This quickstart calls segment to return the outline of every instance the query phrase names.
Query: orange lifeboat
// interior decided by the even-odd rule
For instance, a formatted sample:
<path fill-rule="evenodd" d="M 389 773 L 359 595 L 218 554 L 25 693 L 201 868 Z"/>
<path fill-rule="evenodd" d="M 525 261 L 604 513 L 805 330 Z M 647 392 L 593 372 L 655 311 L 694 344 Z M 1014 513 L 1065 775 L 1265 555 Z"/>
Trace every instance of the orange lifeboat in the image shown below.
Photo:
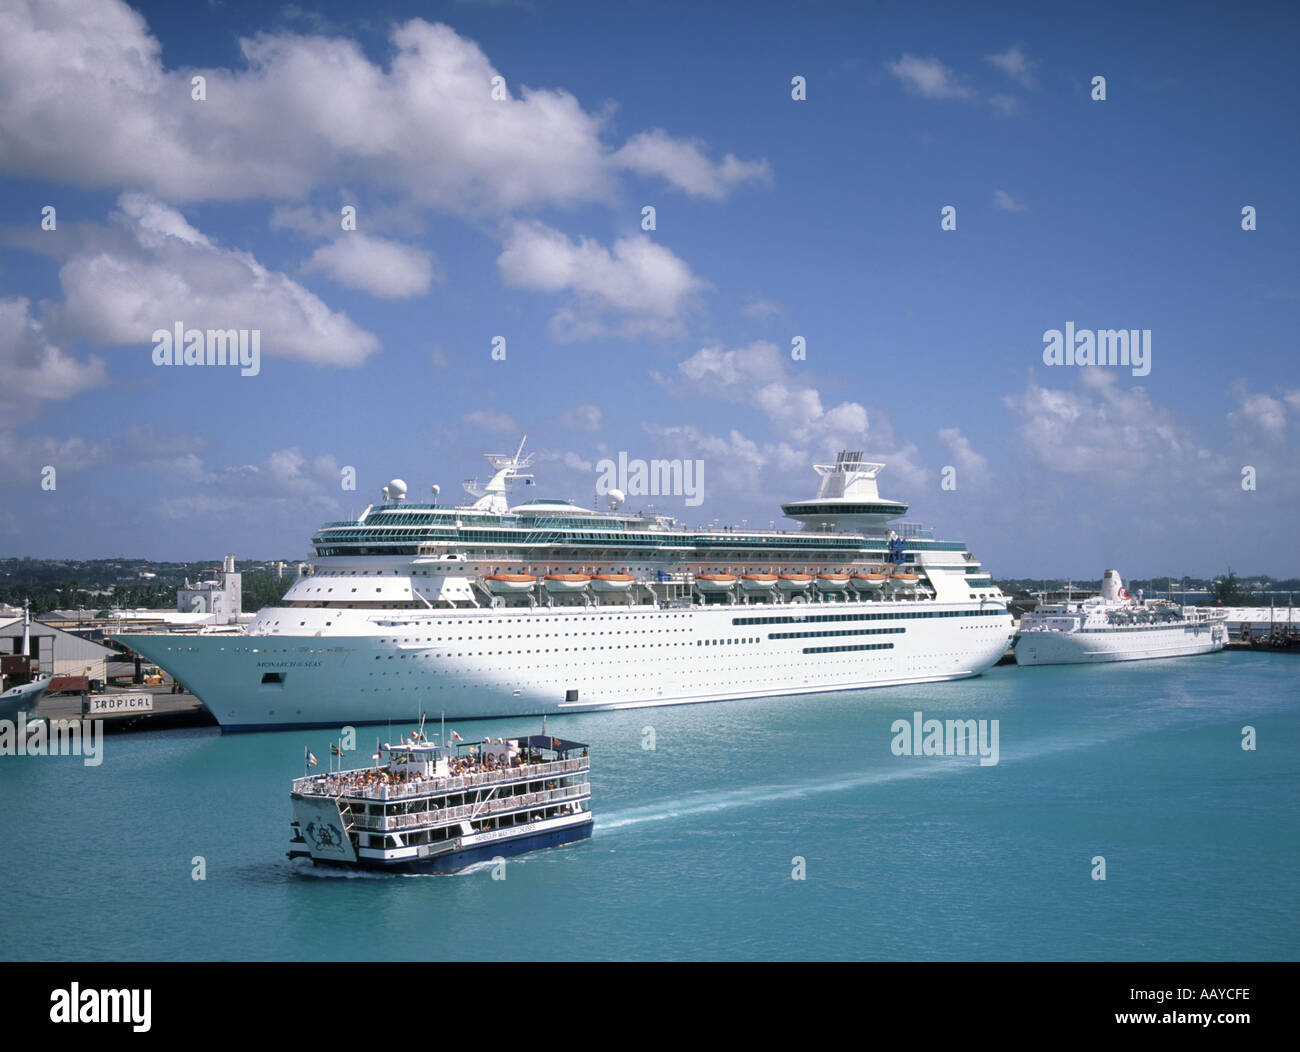
<path fill-rule="evenodd" d="M 591 575 L 591 586 L 595 592 L 625 592 L 630 588 L 634 581 L 633 575 L 624 573 L 599 573 Z"/>
<path fill-rule="evenodd" d="M 852 578 L 852 585 L 856 590 L 878 592 L 884 587 L 887 579 L 885 574 L 877 573 L 853 573 Z"/>
<path fill-rule="evenodd" d="M 769 591 L 777 585 L 778 579 L 776 575 L 768 573 L 748 573 L 742 575 L 741 580 L 742 588 L 749 591 Z"/>
<path fill-rule="evenodd" d="M 920 577 L 913 573 L 892 573 L 890 577 L 890 584 L 896 590 L 904 594 L 915 595 Z"/>
<path fill-rule="evenodd" d="M 695 579 L 696 587 L 702 592 L 729 592 L 737 580 L 736 576 L 728 573 L 715 574 L 696 574 Z"/>
<path fill-rule="evenodd" d="M 778 587 L 783 591 L 801 591 L 807 589 L 811 583 L 812 579 L 810 575 L 803 573 L 780 573 L 778 577 Z"/>
<path fill-rule="evenodd" d="M 511 594 L 529 591 L 536 584 L 536 579 L 533 575 L 525 574 L 503 574 L 499 573 L 490 575 L 484 578 L 485 587 L 493 594 Z"/>
<path fill-rule="evenodd" d="M 816 584 L 819 589 L 825 591 L 841 591 L 847 588 L 850 580 L 849 575 L 841 573 L 819 573 L 817 577 Z"/>
<path fill-rule="evenodd" d="M 571 574 L 546 574 L 544 580 L 546 590 L 553 592 L 575 592 L 584 590 L 592 578 L 585 574 L 569 573 Z"/>

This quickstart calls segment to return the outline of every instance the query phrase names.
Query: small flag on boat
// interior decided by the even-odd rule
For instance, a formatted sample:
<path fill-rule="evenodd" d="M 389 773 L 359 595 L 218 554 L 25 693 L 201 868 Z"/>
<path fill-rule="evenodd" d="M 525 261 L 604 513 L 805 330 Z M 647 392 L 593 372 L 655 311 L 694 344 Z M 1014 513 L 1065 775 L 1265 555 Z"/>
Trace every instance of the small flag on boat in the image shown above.
<path fill-rule="evenodd" d="M 337 756 L 341 757 L 342 753 L 341 749 L 336 745 L 331 745 L 331 753 L 333 756 Z"/>
<path fill-rule="evenodd" d="M 316 757 L 312 753 L 308 752 L 307 757 L 308 765 L 313 767 L 318 765 L 318 761 Z"/>
<path fill-rule="evenodd" d="M 453 741 L 463 741 L 463 739 L 458 733 L 453 730 L 450 735 L 450 739 Z"/>

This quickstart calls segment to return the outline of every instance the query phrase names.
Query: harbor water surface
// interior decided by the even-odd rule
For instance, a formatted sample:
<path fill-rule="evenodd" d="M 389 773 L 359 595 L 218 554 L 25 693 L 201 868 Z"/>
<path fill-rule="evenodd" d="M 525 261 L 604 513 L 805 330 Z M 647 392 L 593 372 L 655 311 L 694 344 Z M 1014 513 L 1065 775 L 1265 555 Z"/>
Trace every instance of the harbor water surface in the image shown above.
<path fill-rule="evenodd" d="M 370 876 L 323 872 L 286 861 L 289 781 L 301 773 L 304 746 L 325 762 L 334 735 L 315 731 L 221 735 L 215 731 L 173 731 L 110 736 L 97 768 L 76 757 L 0 757 L 0 877 L 7 901 L 0 953 L 6 959 L 106 960 L 713 959 L 1202 960 L 1295 959 L 1300 950 L 1300 666 L 1292 655 L 1224 654 L 1098 666 L 997 668 L 979 679 L 921 687 L 575 715 L 548 720 L 548 731 L 591 744 L 595 833 L 589 841 L 521 857 L 452 876 Z M 894 756 L 892 723 L 923 718 L 999 720 L 999 763 L 982 766 L 975 757 Z M 534 733 L 539 721 L 499 720 L 453 725 L 464 738 Z M 410 726 L 360 727 L 346 766 L 364 766 L 378 737 L 397 740 Z M 1254 728 L 1257 749 L 1241 748 L 1246 726 Z M 206 879 L 192 879 L 201 856 Z"/>

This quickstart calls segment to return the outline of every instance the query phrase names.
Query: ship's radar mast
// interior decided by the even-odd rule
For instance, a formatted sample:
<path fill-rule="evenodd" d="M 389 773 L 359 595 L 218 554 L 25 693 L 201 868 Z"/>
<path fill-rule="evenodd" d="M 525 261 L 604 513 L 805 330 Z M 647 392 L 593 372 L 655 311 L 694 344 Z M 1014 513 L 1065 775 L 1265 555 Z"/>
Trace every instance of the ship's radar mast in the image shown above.
<path fill-rule="evenodd" d="M 525 456 L 522 451 L 527 438 L 525 434 L 514 456 L 503 454 L 485 454 L 495 473 L 486 484 L 480 486 L 476 478 L 463 482 L 466 492 L 476 499 L 471 508 L 497 514 L 505 514 L 508 509 L 507 493 L 513 481 L 520 478 L 530 480 L 533 476 L 525 471 L 534 462 L 535 454 L 531 452 Z"/>

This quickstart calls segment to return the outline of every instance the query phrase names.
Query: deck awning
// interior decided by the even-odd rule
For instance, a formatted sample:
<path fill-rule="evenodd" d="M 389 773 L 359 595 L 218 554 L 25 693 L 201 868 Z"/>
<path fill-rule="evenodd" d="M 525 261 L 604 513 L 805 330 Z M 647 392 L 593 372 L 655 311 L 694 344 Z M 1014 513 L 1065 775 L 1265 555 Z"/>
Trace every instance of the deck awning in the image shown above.
<path fill-rule="evenodd" d="M 543 749 L 564 752 L 589 748 L 587 744 L 563 739 L 549 735 L 532 735 L 524 737 L 517 738 L 521 748 Z"/>

